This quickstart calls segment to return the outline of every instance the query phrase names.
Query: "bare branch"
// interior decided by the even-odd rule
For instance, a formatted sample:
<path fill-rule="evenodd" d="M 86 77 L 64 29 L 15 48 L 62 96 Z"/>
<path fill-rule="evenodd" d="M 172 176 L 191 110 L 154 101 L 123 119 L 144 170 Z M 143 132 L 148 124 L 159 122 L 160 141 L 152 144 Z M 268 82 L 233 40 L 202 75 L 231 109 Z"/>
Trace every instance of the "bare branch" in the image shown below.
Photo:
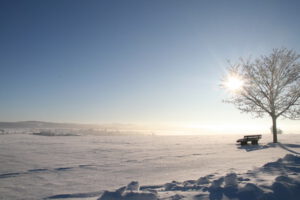
<path fill-rule="evenodd" d="M 254 113 L 261 117 L 263 113 L 267 113 L 273 118 L 273 125 L 276 125 L 276 119 L 281 116 L 282 117 L 292 119 L 300 119 L 300 64 L 298 60 L 300 57 L 295 51 L 283 48 L 279 49 L 274 49 L 272 53 L 268 56 L 262 56 L 254 60 L 247 59 L 249 60 L 240 59 L 239 63 L 230 66 L 228 70 L 230 74 L 234 74 L 243 79 L 244 84 L 242 90 L 239 92 L 232 93 L 230 97 L 226 102 L 234 104 L 241 112 Z"/>

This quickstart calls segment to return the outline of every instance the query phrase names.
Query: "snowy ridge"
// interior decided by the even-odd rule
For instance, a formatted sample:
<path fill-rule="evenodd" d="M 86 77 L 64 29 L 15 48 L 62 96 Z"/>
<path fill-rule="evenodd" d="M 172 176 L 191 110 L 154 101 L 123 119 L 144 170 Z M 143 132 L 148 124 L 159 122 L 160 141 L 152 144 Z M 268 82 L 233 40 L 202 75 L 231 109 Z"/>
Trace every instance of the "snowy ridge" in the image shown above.
<path fill-rule="evenodd" d="M 174 181 L 160 185 L 151 185 L 139 187 L 139 183 L 134 181 L 125 186 L 113 191 L 104 191 L 99 198 L 95 198 L 101 192 L 74 194 L 66 194 L 51 196 L 45 199 L 57 199 L 80 198 L 84 199 L 90 197 L 94 197 L 93 199 L 104 200 L 188 200 L 298 200 L 300 196 L 300 178 L 299 174 L 300 170 L 300 157 L 292 154 L 287 154 L 286 156 L 274 162 L 270 162 L 258 169 L 249 171 L 243 174 L 229 173 L 224 176 L 217 176 L 213 174 L 202 177 L 196 180 L 189 180 L 182 182 Z"/>
<path fill-rule="evenodd" d="M 171 200 L 188 199 L 199 200 L 203 199 L 216 200 L 226 200 L 230 199 L 235 200 L 297 200 L 300 196 L 300 177 L 298 173 L 300 172 L 300 157 L 288 153 L 284 158 L 280 159 L 275 162 L 271 162 L 266 164 L 260 169 L 243 174 L 230 173 L 224 176 L 218 178 L 213 175 L 202 177 L 197 180 L 190 180 L 182 182 L 178 182 L 174 181 L 170 183 L 166 183 L 161 187 L 143 187 L 140 192 L 124 192 L 120 194 L 119 190 L 112 192 L 107 191 L 97 200 L 133 200 L 137 199 L 142 200 Z M 275 180 L 273 182 L 269 179 L 276 176 Z"/>

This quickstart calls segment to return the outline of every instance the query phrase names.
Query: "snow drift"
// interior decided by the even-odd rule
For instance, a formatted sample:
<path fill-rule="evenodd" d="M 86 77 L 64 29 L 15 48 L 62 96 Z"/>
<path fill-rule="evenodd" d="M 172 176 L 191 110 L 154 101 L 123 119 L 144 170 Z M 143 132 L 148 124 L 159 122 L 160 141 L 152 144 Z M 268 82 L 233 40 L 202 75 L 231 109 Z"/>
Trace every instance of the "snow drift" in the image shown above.
<path fill-rule="evenodd" d="M 300 178 L 298 174 L 300 171 L 300 157 L 288 153 L 285 157 L 274 162 L 267 163 L 259 169 L 242 174 L 230 173 L 220 177 L 211 176 L 201 177 L 197 180 L 190 180 L 182 182 L 173 181 L 160 186 L 142 186 L 140 190 L 136 186 L 132 191 L 130 188 L 132 187 L 132 183 L 115 191 L 105 191 L 97 200 L 164 200 L 178 200 L 182 199 L 205 200 L 207 199 L 212 200 L 298 200 L 300 197 Z M 276 177 L 274 181 L 271 180 L 274 176 Z M 266 184 L 265 181 L 271 181 L 270 183 Z M 134 182 L 137 186 L 139 183 Z"/>

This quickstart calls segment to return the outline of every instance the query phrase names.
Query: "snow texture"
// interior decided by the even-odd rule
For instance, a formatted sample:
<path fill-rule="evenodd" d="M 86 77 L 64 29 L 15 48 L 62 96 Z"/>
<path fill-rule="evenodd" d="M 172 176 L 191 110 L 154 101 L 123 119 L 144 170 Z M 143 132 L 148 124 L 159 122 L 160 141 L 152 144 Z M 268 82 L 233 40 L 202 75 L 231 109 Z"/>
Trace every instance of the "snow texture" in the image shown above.
<path fill-rule="evenodd" d="M 214 179 L 209 184 L 210 181 L 201 182 L 193 180 L 182 182 L 173 181 L 155 189 L 149 192 L 145 186 L 140 192 L 119 192 L 120 190 L 113 192 L 105 191 L 99 200 L 133 200 L 137 199 L 142 200 L 150 200 L 169 199 L 169 200 L 190 199 L 229 200 L 227 199 L 238 200 L 298 200 L 300 196 L 300 177 L 298 173 L 300 169 L 300 157 L 288 153 L 283 159 L 278 159 L 277 161 L 268 163 L 262 167 L 251 172 L 249 178 L 245 179 L 246 174 L 242 174 L 230 173 L 224 176 Z M 271 184 L 259 184 L 263 181 L 255 181 L 255 178 L 259 177 L 263 177 L 263 174 L 273 175 L 274 174 L 276 178 Z M 202 177 L 197 180 L 205 180 L 207 179 Z M 283 174 L 276 177 L 276 174 Z M 194 193 L 198 193 L 195 196 Z"/>
<path fill-rule="evenodd" d="M 59 136 L 45 137 L 29 134 L 6 134 L 0 136 L 0 199 L 63 199 L 70 200 L 81 199 L 85 200 L 110 199 L 130 200 L 135 199 L 143 200 L 148 199 L 170 200 L 233 199 L 257 199 L 276 200 L 285 199 L 289 200 L 300 199 L 299 177 L 300 167 L 299 149 L 300 145 L 300 135 L 279 135 L 280 144 L 275 145 L 268 142 L 273 140 L 270 135 L 263 135 L 259 145 L 240 146 L 235 144 L 236 139 L 243 135 L 177 136 L 74 136 L 63 137 Z"/>

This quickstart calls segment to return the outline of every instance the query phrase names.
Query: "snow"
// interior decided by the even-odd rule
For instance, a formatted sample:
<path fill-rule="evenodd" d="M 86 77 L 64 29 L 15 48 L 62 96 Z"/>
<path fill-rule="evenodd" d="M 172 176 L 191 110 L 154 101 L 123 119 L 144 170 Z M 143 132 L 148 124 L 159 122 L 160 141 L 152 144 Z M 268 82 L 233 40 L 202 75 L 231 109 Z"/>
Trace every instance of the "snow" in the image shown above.
<path fill-rule="evenodd" d="M 299 183 L 299 161 L 300 135 L 293 134 L 279 135 L 280 144 L 276 145 L 271 144 L 272 139 L 270 135 L 263 135 L 259 145 L 250 145 L 243 147 L 236 145 L 235 141 L 244 135 L 212 135 L 190 136 L 69 136 L 54 136 L 50 137 L 28 134 L 8 134 L 0 136 L 0 199 L 104 199 L 103 194 L 115 194 L 117 189 L 126 186 L 130 188 L 119 191 L 119 200 L 146 199 L 231 199 L 237 198 L 246 199 L 250 196 L 254 198 L 277 199 L 273 196 L 283 196 L 287 199 L 296 199 Z"/>

